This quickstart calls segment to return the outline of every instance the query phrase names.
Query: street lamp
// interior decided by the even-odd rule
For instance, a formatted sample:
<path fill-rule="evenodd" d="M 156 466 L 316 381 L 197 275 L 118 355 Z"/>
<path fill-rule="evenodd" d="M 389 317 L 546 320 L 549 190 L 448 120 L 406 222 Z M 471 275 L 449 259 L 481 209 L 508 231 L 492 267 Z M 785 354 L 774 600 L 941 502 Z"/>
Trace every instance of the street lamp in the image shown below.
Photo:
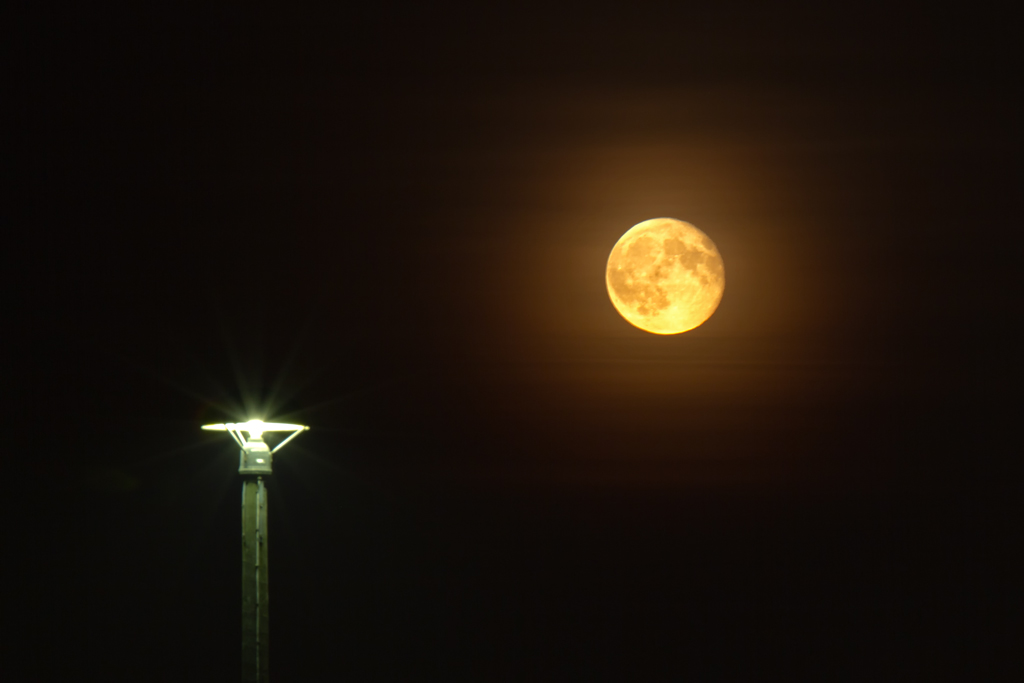
<path fill-rule="evenodd" d="M 228 432 L 241 448 L 239 470 L 243 478 L 242 499 L 242 679 L 244 683 L 269 683 L 269 606 L 267 520 L 267 502 L 263 477 L 272 475 L 272 456 L 301 432 L 308 430 L 308 426 L 278 423 L 266 423 L 259 420 L 251 420 L 245 423 L 202 425 L 203 430 Z M 293 432 L 272 450 L 265 442 L 262 435 L 267 432 Z"/>

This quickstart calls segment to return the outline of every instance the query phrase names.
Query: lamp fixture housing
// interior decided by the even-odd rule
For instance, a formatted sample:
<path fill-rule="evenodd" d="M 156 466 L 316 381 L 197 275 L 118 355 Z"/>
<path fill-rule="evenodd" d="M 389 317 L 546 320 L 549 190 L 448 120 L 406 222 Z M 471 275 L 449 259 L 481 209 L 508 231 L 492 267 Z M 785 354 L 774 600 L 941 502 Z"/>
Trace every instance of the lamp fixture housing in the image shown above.
<path fill-rule="evenodd" d="M 240 455 L 239 473 L 243 475 L 256 475 L 260 476 L 272 474 L 272 463 L 273 453 L 279 450 L 301 432 L 308 430 L 309 426 L 280 423 L 266 423 L 260 420 L 249 420 L 248 422 L 204 425 L 201 429 L 209 431 L 227 431 L 241 448 Z M 271 450 L 262 437 L 265 432 L 289 432 L 293 433 Z"/>

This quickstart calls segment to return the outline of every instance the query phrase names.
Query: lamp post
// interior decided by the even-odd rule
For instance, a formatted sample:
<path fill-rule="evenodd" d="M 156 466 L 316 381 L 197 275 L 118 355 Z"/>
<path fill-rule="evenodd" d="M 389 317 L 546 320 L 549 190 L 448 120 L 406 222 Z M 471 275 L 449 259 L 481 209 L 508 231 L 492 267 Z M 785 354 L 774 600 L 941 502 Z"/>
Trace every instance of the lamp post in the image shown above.
<path fill-rule="evenodd" d="M 309 430 L 308 426 L 277 423 L 264 423 L 258 419 L 243 423 L 204 425 L 202 430 L 227 431 L 241 448 L 239 469 L 242 479 L 242 683 L 269 683 L 269 605 L 267 519 L 267 500 L 263 477 L 272 475 L 272 456 L 302 431 Z M 272 450 L 263 439 L 264 432 L 293 432 Z"/>

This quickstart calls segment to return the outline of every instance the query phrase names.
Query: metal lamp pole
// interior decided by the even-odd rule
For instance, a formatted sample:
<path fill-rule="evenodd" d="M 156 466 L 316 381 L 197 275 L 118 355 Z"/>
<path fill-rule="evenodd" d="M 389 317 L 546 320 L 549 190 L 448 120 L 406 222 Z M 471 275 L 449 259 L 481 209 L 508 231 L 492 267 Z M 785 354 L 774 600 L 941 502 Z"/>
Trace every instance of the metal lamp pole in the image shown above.
<path fill-rule="evenodd" d="M 201 429 L 228 432 L 241 447 L 239 470 L 242 478 L 242 683 L 269 683 L 269 605 L 267 521 L 267 498 L 263 477 L 272 475 L 272 456 L 301 432 L 310 429 L 305 426 L 252 420 L 246 423 L 206 425 Z M 289 431 L 293 433 L 271 450 L 262 437 L 263 433 L 270 431 Z"/>

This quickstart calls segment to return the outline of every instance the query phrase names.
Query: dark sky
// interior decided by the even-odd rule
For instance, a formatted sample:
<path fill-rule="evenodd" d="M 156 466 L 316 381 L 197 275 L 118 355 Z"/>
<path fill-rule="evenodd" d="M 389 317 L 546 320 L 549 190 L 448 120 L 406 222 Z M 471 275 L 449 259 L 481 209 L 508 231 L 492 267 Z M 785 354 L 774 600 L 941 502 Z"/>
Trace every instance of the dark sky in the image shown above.
<path fill-rule="evenodd" d="M 273 673 L 276 681 L 996 680 L 1020 672 L 1019 533 L 1012 524 L 1020 450 L 1011 439 L 1017 266 L 1022 164 L 1011 22 L 990 11 L 928 9 L 663 3 L 631 8 L 577 4 L 378 4 L 320 12 L 230 6 L 192 10 L 34 8 L 16 16 L 9 109 L 15 118 L 4 255 L 12 301 L 5 309 L 7 546 L 20 680 L 224 681 L 237 677 L 239 645 L 239 484 L 236 448 L 200 424 L 257 416 L 313 426 L 279 456 L 270 485 Z M 658 337 L 629 326 L 608 302 L 603 267 L 614 241 L 634 223 L 665 215 L 692 222 L 715 240 L 726 266 L 726 295 L 712 319 L 685 335 Z"/>

